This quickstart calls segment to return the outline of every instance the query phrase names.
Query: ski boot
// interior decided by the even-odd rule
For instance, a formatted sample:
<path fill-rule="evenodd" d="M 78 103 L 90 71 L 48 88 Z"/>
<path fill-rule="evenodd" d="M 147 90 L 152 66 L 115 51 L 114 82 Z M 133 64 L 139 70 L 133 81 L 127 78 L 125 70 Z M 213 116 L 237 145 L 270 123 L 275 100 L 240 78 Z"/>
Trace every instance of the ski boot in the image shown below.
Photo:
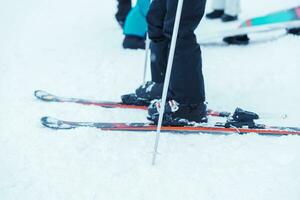
<path fill-rule="evenodd" d="M 287 33 L 294 35 L 300 36 L 300 28 L 289 28 L 291 29 L 287 29 Z"/>
<path fill-rule="evenodd" d="M 167 101 L 165 106 L 165 110 L 162 123 L 165 126 L 185 126 L 192 125 L 195 123 L 206 123 L 207 121 L 207 115 L 206 104 L 200 104 L 182 105 L 177 102 L 174 100 L 170 100 L 168 101 Z M 153 100 L 149 106 L 148 109 L 148 116 L 147 118 L 155 124 L 158 124 L 159 116 L 159 111 L 161 107 L 161 100 Z"/>
<path fill-rule="evenodd" d="M 217 19 L 222 17 L 224 13 L 224 10 L 220 10 L 216 9 L 217 10 L 214 10 L 211 12 L 207 14 L 206 13 L 206 18 L 211 19 Z"/>
<path fill-rule="evenodd" d="M 148 106 L 152 100 L 161 98 L 163 88 L 163 84 L 161 83 L 157 83 L 150 81 L 149 81 L 142 85 L 136 89 L 135 93 L 128 94 L 124 95 L 121 97 L 122 101 L 124 104 L 133 105 L 143 105 Z"/>
<path fill-rule="evenodd" d="M 235 36 L 232 36 L 223 38 L 223 41 L 228 44 L 233 45 L 245 45 L 249 44 L 249 40 L 250 40 L 248 36 L 246 35 L 239 35 Z"/>
<path fill-rule="evenodd" d="M 233 16 L 232 15 L 224 14 L 224 16 L 223 14 L 221 18 L 222 22 L 230 22 L 235 21 L 239 18 L 238 17 L 237 15 Z"/>
<path fill-rule="evenodd" d="M 123 41 L 123 45 L 122 43 L 124 49 L 145 49 L 145 38 L 140 37 L 136 36 L 134 36 L 126 35 Z"/>

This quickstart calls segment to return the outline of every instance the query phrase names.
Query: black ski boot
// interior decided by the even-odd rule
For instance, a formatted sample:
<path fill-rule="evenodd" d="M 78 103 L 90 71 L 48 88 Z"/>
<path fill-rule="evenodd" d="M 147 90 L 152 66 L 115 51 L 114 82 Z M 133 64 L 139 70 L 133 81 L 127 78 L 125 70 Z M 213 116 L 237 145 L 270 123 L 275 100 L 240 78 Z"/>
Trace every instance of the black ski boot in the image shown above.
<path fill-rule="evenodd" d="M 136 36 L 126 35 L 123 41 L 123 45 L 122 43 L 124 49 L 145 49 L 145 38 L 140 37 Z"/>
<path fill-rule="evenodd" d="M 136 89 L 135 93 L 128 94 L 124 95 L 121 97 L 122 101 L 124 104 L 133 105 L 144 105 L 148 106 L 152 100 L 161 98 L 163 88 L 163 84 L 161 83 L 157 83 L 150 81 L 149 81 L 142 85 Z"/>
<path fill-rule="evenodd" d="M 224 22 L 230 22 L 235 21 L 239 18 L 238 17 L 237 15 L 233 16 L 232 15 L 224 14 L 223 16 L 222 14 L 221 20 Z"/>
<path fill-rule="evenodd" d="M 290 28 L 292 29 L 287 29 L 287 33 L 294 35 L 300 36 L 300 28 Z"/>
<path fill-rule="evenodd" d="M 206 13 L 206 18 L 211 19 L 217 19 L 222 17 L 224 13 L 224 10 L 213 10 L 213 11 L 207 14 Z"/>
<path fill-rule="evenodd" d="M 248 36 L 246 35 L 238 35 L 236 36 L 232 36 L 223 38 L 223 41 L 228 44 L 239 45 L 245 45 L 249 44 L 249 40 L 250 40 Z"/>
<path fill-rule="evenodd" d="M 162 124 L 165 126 L 184 126 L 191 125 L 196 122 L 197 123 L 203 123 L 207 122 L 207 115 L 206 104 L 182 105 L 175 101 L 176 100 L 171 100 L 166 102 L 165 110 Z M 159 112 L 161 105 L 161 100 L 156 100 L 152 101 L 148 108 L 148 119 L 156 124 L 158 123 L 159 117 Z"/>

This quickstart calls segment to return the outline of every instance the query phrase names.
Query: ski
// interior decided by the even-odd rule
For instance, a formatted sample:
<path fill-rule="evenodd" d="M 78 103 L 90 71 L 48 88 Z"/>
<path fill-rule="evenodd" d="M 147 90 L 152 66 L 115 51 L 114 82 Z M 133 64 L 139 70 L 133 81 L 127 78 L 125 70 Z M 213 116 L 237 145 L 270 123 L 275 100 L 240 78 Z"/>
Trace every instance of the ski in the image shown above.
<path fill-rule="evenodd" d="M 68 103 L 74 103 L 86 105 L 91 105 L 98 106 L 106 108 L 122 108 L 135 109 L 139 109 L 146 110 L 147 108 L 147 106 L 141 106 L 124 104 L 121 102 L 105 101 L 101 101 L 78 98 L 70 97 L 65 97 L 54 95 L 42 90 L 37 90 L 34 92 L 34 96 L 40 100 L 47 102 L 51 102 Z"/>
<path fill-rule="evenodd" d="M 292 8 L 275 12 L 267 14 L 268 15 L 253 18 L 245 21 L 239 26 L 240 28 L 243 27 L 247 27 L 260 26 L 268 24 L 275 24 L 288 22 L 300 20 L 300 6 L 298 6 L 293 8 Z"/>
<path fill-rule="evenodd" d="M 40 100 L 47 102 L 71 103 L 74 103 L 86 105 L 92 105 L 101 107 L 106 108 L 119 108 L 132 109 L 136 109 L 147 110 L 147 106 L 130 105 L 122 103 L 123 102 L 103 101 L 92 100 L 79 98 L 69 97 L 65 97 L 54 95 L 42 90 L 37 90 L 34 92 L 34 96 Z M 229 117 L 232 113 L 223 111 L 221 112 L 208 109 L 208 115 L 212 116 L 221 117 Z"/>
<path fill-rule="evenodd" d="M 209 33 L 200 36 L 200 43 L 208 46 L 210 42 L 227 37 L 231 37 L 240 35 L 249 34 L 263 33 L 272 32 L 280 30 L 284 30 L 294 28 L 300 28 L 300 6 L 289 9 L 278 11 L 277 12 L 269 13 L 263 16 L 255 17 L 244 21 L 237 27 L 235 29 Z"/>
<path fill-rule="evenodd" d="M 235 127 L 227 127 L 226 123 L 219 122 L 212 125 L 206 124 L 194 124 L 190 126 L 162 126 L 161 131 L 163 132 L 183 134 L 215 134 L 219 135 L 238 134 L 255 133 L 261 135 L 300 135 L 300 127 L 281 127 L 275 126 L 257 125 L 256 124 L 254 128 L 244 127 L 239 128 Z M 72 129 L 82 127 L 86 127 L 99 129 L 104 131 L 108 131 L 145 132 L 151 132 L 156 131 L 156 126 L 150 123 L 115 123 L 93 122 L 82 122 L 66 121 L 57 119 L 50 117 L 42 117 L 41 122 L 45 127 L 53 129 Z"/>

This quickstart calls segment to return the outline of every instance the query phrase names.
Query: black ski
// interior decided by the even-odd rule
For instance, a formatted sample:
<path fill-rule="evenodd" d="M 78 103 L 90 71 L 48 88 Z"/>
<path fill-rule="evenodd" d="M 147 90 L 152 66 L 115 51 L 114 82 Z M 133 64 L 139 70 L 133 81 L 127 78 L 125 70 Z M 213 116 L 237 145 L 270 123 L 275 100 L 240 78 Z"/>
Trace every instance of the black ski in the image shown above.
<path fill-rule="evenodd" d="M 203 124 L 192 124 L 189 126 L 163 126 L 161 130 L 163 132 L 175 133 L 182 134 L 197 134 L 204 133 L 222 135 L 233 134 L 237 134 L 254 133 L 262 135 L 300 135 L 300 127 L 282 127 L 274 126 L 256 125 L 252 128 L 248 127 L 237 127 L 229 126 L 225 123 L 217 123 L 210 125 L 205 123 Z M 93 122 L 82 122 L 66 121 L 57 119 L 50 117 L 41 117 L 41 123 L 46 127 L 53 129 L 72 129 L 82 127 L 86 127 L 95 128 L 106 131 L 145 132 L 151 132 L 156 131 L 156 126 L 150 123 L 115 123 Z"/>

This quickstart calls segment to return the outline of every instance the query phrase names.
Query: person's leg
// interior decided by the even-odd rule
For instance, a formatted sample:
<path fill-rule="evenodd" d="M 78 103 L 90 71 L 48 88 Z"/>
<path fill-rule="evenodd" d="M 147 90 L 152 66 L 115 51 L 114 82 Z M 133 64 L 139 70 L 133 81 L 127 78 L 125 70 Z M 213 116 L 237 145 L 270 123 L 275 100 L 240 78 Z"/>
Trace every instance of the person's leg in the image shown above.
<path fill-rule="evenodd" d="M 117 13 L 116 12 L 115 17 L 121 27 L 123 27 L 126 17 L 128 14 L 131 8 L 131 0 L 118 0 Z"/>
<path fill-rule="evenodd" d="M 225 4 L 224 15 L 222 16 L 222 20 L 223 22 L 227 22 L 234 21 L 238 19 L 238 15 L 240 11 L 240 0 L 226 0 Z"/>
<path fill-rule="evenodd" d="M 135 49 L 144 49 L 145 47 L 145 36 L 147 32 L 147 27 L 146 16 L 149 8 L 150 0 L 138 0 L 136 5 L 132 8 L 126 19 L 124 26 L 124 33 L 125 37 L 123 42 L 123 46 L 124 48 Z"/>
<path fill-rule="evenodd" d="M 212 3 L 212 7 L 213 11 L 207 14 L 206 13 L 206 18 L 211 19 L 216 19 L 221 18 L 224 13 L 225 5 L 225 0 L 213 0 Z"/>
<path fill-rule="evenodd" d="M 205 1 L 192 0 L 184 2 L 180 26 L 178 36 L 177 43 L 169 89 L 168 99 L 175 101 L 170 101 L 168 105 L 173 104 L 177 109 L 168 110 L 172 112 L 166 114 L 168 120 L 164 120 L 164 124 L 175 125 L 181 125 L 180 120 L 185 119 L 192 121 L 201 122 L 206 121 L 206 106 L 204 103 L 205 99 L 204 82 L 202 72 L 201 50 L 197 43 L 194 31 L 199 23 L 204 13 Z M 136 90 L 135 94 L 128 95 L 124 95 L 122 99 L 124 103 L 130 103 L 139 104 L 140 102 L 149 103 L 149 100 L 161 98 L 162 86 L 164 80 L 170 44 L 175 18 L 178 0 L 153 0 L 147 16 L 149 36 L 151 40 L 151 64 L 152 82 L 147 83 Z M 149 119 L 155 122 L 158 120 L 158 104 L 152 103 L 149 108 Z"/>
<path fill-rule="evenodd" d="M 165 37 L 163 32 L 164 20 L 166 12 L 166 0 L 153 0 L 150 5 L 150 7 L 147 15 L 148 33 L 149 37 L 151 40 L 150 46 L 151 50 L 151 73 L 152 79 L 148 82 L 136 89 L 135 94 L 122 95 L 122 102 L 128 104 L 148 105 L 153 99 L 160 99 L 161 97 L 163 85 L 167 63 L 169 48 L 169 40 Z"/>
<path fill-rule="evenodd" d="M 194 32 L 203 16 L 205 8 L 205 0 L 190 0 L 188 1 L 184 1 L 181 19 L 179 29 L 176 48 L 173 64 L 173 69 L 170 84 L 170 89 L 176 101 L 185 104 L 197 104 L 205 102 L 204 82 L 202 72 L 202 63 L 200 46 L 197 42 Z M 164 22 L 164 34 L 166 38 L 171 39 L 174 25 L 178 0 L 167 0 L 167 13 Z"/>
<path fill-rule="evenodd" d="M 212 9 L 215 10 L 224 10 L 225 8 L 225 0 L 213 0 L 212 3 Z"/>
<path fill-rule="evenodd" d="M 187 1 L 184 1 L 182 13 L 177 40 L 176 48 L 173 63 L 173 67 L 170 80 L 168 98 L 172 100 L 167 103 L 164 124 L 167 125 L 182 125 L 181 121 L 184 119 L 191 121 L 201 122 L 206 121 L 206 105 L 204 104 L 205 98 L 204 82 L 203 78 L 202 69 L 201 51 L 194 32 L 203 16 L 206 2 L 201 0 L 191 0 Z M 178 0 L 166 0 L 166 13 L 163 24 L 163 33 L 165 40 L 169 41 L 169 45 L 171 40 L 175 21 Z M 152 103 L 148 109 L 149 115 L 149 119 L 157 123 L 158 118 L 159 102 Z"/>
<path fill-rule="evenodd" d="M 226 0 L 225 7 L 225 14 L 232 15 L 230 16 L 235 16 L 239 14 L 240 10 L 240 0 Z"/>
<path fill-rule="evenodd" d="M 150 7 L 147 17 L 148 27 L 148 34 L 151 41 L 150 45 L 151 53 L 151 73 L 152 81 L 158 83 L 163 83 L 164 81 L 169 49 L 170 40 L 164 36 L 163 29 L 164 25 L 164 21 L 166 13 L 166 0 L 153 0 Z"/>

